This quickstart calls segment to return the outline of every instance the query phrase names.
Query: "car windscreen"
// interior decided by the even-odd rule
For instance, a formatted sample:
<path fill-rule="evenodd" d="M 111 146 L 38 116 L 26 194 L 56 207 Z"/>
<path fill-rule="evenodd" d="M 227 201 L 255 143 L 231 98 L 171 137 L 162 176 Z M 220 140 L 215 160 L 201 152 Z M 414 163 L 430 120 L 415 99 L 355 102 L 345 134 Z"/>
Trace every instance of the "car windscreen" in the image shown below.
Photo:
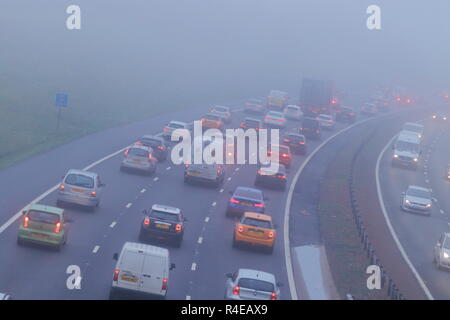
<path fill-rule="evenodd" d="M 412 188 L 407 191 L 407 195 L 410 196 L 429 199 L 431 198 L 431 195 L 429 191 L 418 189 Z"/>
<path fill-rule="evenodd" d="M 248 218 L 243 218 L 245 219 L 241 222 L 245 225 L 257 227 L 261 228 L 270 229 L 272 228 L 270 221 L 256 219 L 247 217 Z"/>
<path fill-rule="evenodd" d="M 295 135 L 287 135 L 287 138 L 294 142 L 305 142 L 305 140 L 303 136 Z"/>
<path fill-rule="evenodd" d="M 270 95 L 269 95 L 270 97 L 281 98 L 285 98 L 286 96 L 287 95 L 283 92 L 277 91 L 271 91 Z"/>
<path fill-rule="evenodd" d="M 219 112 L 228 112 L 227 108 L 223 107 L 216 107 L 212 110 Z"/>
<path fill-rule="evenodd" d="M 257 291 L 274 292 L 274 286 L 272 283 L 265 281 L 257 279 L 245 278 L 240 278 L 238 282 L 238 286 L 242 288 L 257 290 Z"/>
<path fill-rule="evenodd" d="M 409 131 L 413 132 L 420 133 L 422 132 L 422 128 L 419 126 L 414 125 L 410 124 L 405 124 L 403 127 L 403 128 L 405 131 Z"/>
<path fill-rule="evenodd" d="M 237 189 L 235 193 L 235 196 L 251 199 L 257 199 L 261 200 L 262 198 L 261 194 L 259 191 L 248 189 Z"/>
<path fill-rule="evenodd" d="M 447 236 L 443 245 L 444 248 L 446 249 L 450 249 L 450 238 L 448 237 Z"/>
<path fill-rule="evenodd" d="M 290 106 L 286 107 L 287 110 L 293 112 L 298 112 L 299 110 L 299 108 L 295 106 Z"/>
<path fill-rule="evenodd" d="M 151 217 L 158 219 L 164 220 L 166 221 L 179 222 L 179 215 L 177 214 L 170 213 L 161 211 L 153 210 L 152 210 L 150 214 Z"/>
<path fill-rule="evenodd" d="M 140 148 L 130 148 L 128 151 L 127 155 L 135 156 L 140 157 L 148 157 L 148 151 Z"/>
<path fill-rule="evenodd" d="M 254 99 L 250 100 L 249 99 L 247 103 L 250 104 L 262 105 L 264 103 L 260 100 Z"/>
<path fill-rule="evenodd" d="M 85 175 L 77 174 L 70 174 L 65 178 L 65 183 L 76 186 L 87 188 L 93 188 L 94 186 L 94 179 L 91 177 Z"/>
<path fill-rule="evenodd" d="M 417 143 L 407 142 L 409 141 L 398 140 L 395 146 L 395 149 L 398 151 L 407 151 L 417 153 L 419 153 L 419 146 Z"/>
<path fill-rule="evenodd" d="M 60 219 L 59 215 L 47 212 L 38 211 L 34 210 L 30 210 L 27 215 L 31 221 L 44 223 L 51 224 L 55 224 L 60 221 Z"/>
<path fill-rule="evenodd" d="M 279 118 L 283 118 L 285 116 L 281 113 L 277 112 L 270 112 L 266 115 L 269 117 Z"/>

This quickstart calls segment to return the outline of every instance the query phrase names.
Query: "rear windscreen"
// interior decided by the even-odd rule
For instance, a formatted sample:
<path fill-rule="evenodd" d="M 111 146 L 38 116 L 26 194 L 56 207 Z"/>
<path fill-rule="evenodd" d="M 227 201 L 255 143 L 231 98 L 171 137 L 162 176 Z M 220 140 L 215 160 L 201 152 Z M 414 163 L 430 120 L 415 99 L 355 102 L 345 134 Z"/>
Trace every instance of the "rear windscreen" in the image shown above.
<path fill-rule="evenodd" d="M 65 183 L 72 185 L 73 185 L 86 188 L 93 188 L 94 186 L 94 178 L 79 174 L 70 174 L 65 178 Z"/>
<path fill-rule="evenodd" d="M 46 212 L 32 210 L 30 211 L 29 211 L 27 215 L 31 221 L 46 223 L 51 224 L 55 224 L 60 221 L 59 215 Z"/>
<path fill-rule="evenodd" d="M 255 190 L 238 189 L 235 194 L 237 196 L 238 196 L 251 199 L 261 199 L 261 193 Z"/>
<path fill-rule="evenodd" d="M 178 222 L 179 220 L 179 216 L 180 215 L 176 214 L 165 212 L 154 210 L 152 210 L 150 216 L 154 218 L 169 221 Z"/>
<path fill-rule="evenodd" d="M 242 223 L 246 225 L 251 226 L 268 229 L 271 229 L 272 227 L 270 221 L 261 220 L 252 218 L 244 218 L 243 222 Z"/>
<path fill-rule="evenodd" d="M 259 125 L 259 121 L 251 120 L 245 120 L 245 123 L 249 126 L 254 127 L 258 127 Z"/>
<path fill-rule="evenodd" d="M 251 289 L 259 291 L 272 292 L 274 291 L 274 286 L 272 283 L 265 281 L 256 279 L 246 278 L 241 278 L 240 280 L 239 278 L 238 286 L 242 287 L 243 288 Z"/>
<path fill-rule="evenodd" d="M 143 157 L 147 157 L 148 155 L 148 151 L 143 149 L 137 148 L 130 148 L 128 151 L 128 155 Z"/>

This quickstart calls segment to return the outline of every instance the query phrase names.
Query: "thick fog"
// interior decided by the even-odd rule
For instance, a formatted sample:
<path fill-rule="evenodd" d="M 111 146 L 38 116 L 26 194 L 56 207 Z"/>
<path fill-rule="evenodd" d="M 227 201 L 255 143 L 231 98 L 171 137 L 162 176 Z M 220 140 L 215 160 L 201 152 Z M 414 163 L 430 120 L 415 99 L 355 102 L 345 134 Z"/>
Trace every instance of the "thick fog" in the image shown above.
<path fill-rule="evenodd" d="M 52 0 L 0 0 L 0 92 L 14 93 L 22 102 L 51 103 L 55 92 L 61 91 L 68 92 L 80 103 L 117 106 L 154 104 L 207 103 L 236 98 L 264 95 L 269 89 L 284 89 L 290 92 L 292 97 L 298 98 L 301 78 L 304 76 L 334 80 L 340 89 L 359 91 L 381 84 L 389 86 L 398 85 L 420 89 L 431 90 L 449 87 L 450 58 L 450 1 L 390 0 L 380 1 L 348 0 Z M 81 6 L 82 30 L 67 30 L 66 25 L 66 9 L 71 3 Z M 366 8 L 373 3 L 381 7 L 381 30 L 371 31 L 366 28 Z"/>

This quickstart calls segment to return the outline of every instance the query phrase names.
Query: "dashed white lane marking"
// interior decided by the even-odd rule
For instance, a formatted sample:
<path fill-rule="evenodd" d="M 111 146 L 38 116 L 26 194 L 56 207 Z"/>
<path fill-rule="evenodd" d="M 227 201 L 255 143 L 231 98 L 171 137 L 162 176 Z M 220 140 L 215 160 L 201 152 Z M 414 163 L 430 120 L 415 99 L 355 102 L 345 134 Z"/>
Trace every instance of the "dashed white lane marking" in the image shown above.
<path fill-rule="evenodd" d="M 191 296 L 187 295 L 186 298 L 186 300 L 191 300 Z"/>
<path fill-rule="evenodd" d="M 214 202 L 213 201 L 212 206 L 216 206 L 216 204 L 218 203 Z"/>
<path fill-rule="evenodd" d="M 153 180 L 154 182 L 155 180 L 155 182 L 159 180 L 159 177 L 155 177 Z"/>
<path fill-rule="evenodd" d="M 194 262 L 193 262 L 191 267 L 191 271 L 195 271 L 197 267 L 196 263 Z"/>
<path fill-rule="evenodd" d="M 166 168 L 166 170 L 170 170 L 172 168 L 170 166 Z"/>
<path fill-rule="evenodd" d="M 430 182 L 429 179 L 425 179 L 425 182 L 428 184 Z"/>
<path fill-rule="evenodd" d="M 203 241 L 203 237 L 199 237 L 198 240 L 198 244 L 201 244 Z"/>
<path fill-rule="evenodd" d="M 126 208 L 130 208 L 132 205 L 132 203 L 128 203 L 126 206 Z"/>
<path fill-rule="evenodd" d="M 444 214 L 444 210 L 442 209 L 440 209 L 440 213 L 443 214 Z"/>
<path fill-rule="evenodd" d="M 224 191 L 223 187 L 222 190 L 221 188 L 219 192 L 221 193 L 225 192 Z"/>
<path fill-rule="evenodd" d="M 209 222 L 210 218 L 208 217 L 206 217 L 205 220 L 205 222 Z"/>
<path fill-rule="evenodd" d="M 141 193 L 145 193 L 146 191 L 146 189 L 144 188 L 139 192 Z"/>
<path fill-rule="evenodd" d="M 228 176 L 227 181 L 229 181 L 233 178 L 229 177 Z"/>
<path fill-rule="evenodd" d="M 117 223 L 116 221 L 113 221 L 110 226 L 110 228 L 114 228 Z"/>
<path fill-rule="evenodd" d="M 432 198 L 433 201 L 436 202 L 437 202 L 437 199 L 436 198 Z"/>
<path fill-rule="evenodd" d="M 92 252 L 93 253 L 97 253 L 100 248 L 100 246 L 96 245 L 98 246 L 95 246 Z"/>
<path fill-rule="evenodd" d="M 236 166 L 235 171 L 239 171 L 239 169 L 241 168 L 237 167 Z"/>

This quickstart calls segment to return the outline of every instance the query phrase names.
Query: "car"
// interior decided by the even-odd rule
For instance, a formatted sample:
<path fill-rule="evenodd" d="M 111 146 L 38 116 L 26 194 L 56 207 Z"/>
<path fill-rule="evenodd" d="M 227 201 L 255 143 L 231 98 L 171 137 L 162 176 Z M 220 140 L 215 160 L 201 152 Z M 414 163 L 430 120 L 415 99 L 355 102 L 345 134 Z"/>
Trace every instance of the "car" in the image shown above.
<path fill-rule="evenodd" d="M 449 116 L 445 114 L 435 113 L 432 115 L 432 119 L 438 121 L 447 121 L 448 117 Z"/>
<path fill-rule="evenodd" d="M 201 123 L 204 130 L 207 129 L 214 129 L 223 130 L 224 124 L 222 120 L 222 117 L 216 114 L 212 113 L 207 113 L 200 119 Z"/>
<path fill-rule="evenodd" d="M 266 186 L 278 189 L 284 190 L 286 187 L 286 183 L 287 179 L 285 165 L 279 164 L 277 170 L 273 170 L 270 165 L 261 165 L 256 174 L 255 182 L 255 186 Z"/>
<path fill-rule="evenodd" d="M 300 132 L 307 138 L 316 140 L 321 138 L 321 129 L 319 121 L 317 119 L 308 117 L 303 119 L 302 124 L 302 125 L 299 129 Z"/>
<path fill-rule="evenodd" d="M 362 107 L 361 105 L 360 112 L 361 114 L 370 116 L 374 116 L 378 114 L 378 109 L 375 104 L 371 103 L 365 103 Z"/>
<path fill-rule="evenodd" d="M 401 207 L 403 211 L 419 213 L 426 215 L 430 215 L 432 207 L 432 194 L 430 189 L 414 185 L 410 185 L 405 192 L 402 193 L 403 199 Z"/>
<path fill-rule="evenodd" d="M 316 119 L 319 121 L 321 127 L 325 129 L 326 130 L 333 130 L 335 125 L 334 122 L 333 118 L 331 115 L 323 114 L 319 114 Z"/>
<path fill-rule="evenodd" d="M 445 178 L 448 180 L 450 180 L 450 162 L 447 166 L 446 175 L 445 173 Z"/>
<path fill-rule="evenodd" d="M 154 174 L 156 172 L 157 164 L 157 159 L 153 155 L 153 149 L 142 145 L 138 145 L 134 144 L 126 149 L 124 152 L 123 160 L 122 160 L 120 168 L 121 171 L 130 170 L 138 171 L 146 173 L 148 175 Z"/>
<path fill-rule="evenodd" d="M 226 216 L 241 216 L 245 212 L 249 211 L 253 212 L 264 213 L 265 207 L 265 200 L 268 200 L 264 196 L 263 192 L 258 189 L 247 187 L 240 186 L 235 189 L 234 193 L 230 191 L 231 197 L 228 202 L 226 212 Z"/>
<path fill-rule="evenodd" d="M 3 300 L 13 300 L 11 296 L 5 293 L 1 293 L 0 291 L 0 301 Z"/>
<path fill-rule="evenodd" d="M 210 111 L 210 113 L 215 114 L 221 117 L 224 123 L 231 123 L 232 121 L 232 115 L 229 107 L 223 106 L 214 106 Z"/>
<path fill-rule="evenodd" d="M 184 175 L 184 183 L 188 183 L 201 182 L 213 185 L 215 187 L 219 187 L 223 183 L 225 176 L 225 166 L 220 164 L 209 164 L 204 163 L 200 164 L 185 164 Z"/>
<path fill-rule="evenodd" d="M 257 270 L 241 268 L 232 274 L 231 273 L 227 274 L 226 286 L 224 298 L 232 300 L 277 300 L 280 296 L 280 288 L 283 284 L 276 282 L 276 277 L 272 274 L 267 272 Z"/>
<path fill-rule="evenodd" d="M 150 135 L 145 135 L 135 144 L 140 145 L 141 145 L 152 148 L 153 152 L 153 156 L 159 160 L 161 162 L 166 160 L 167 158 L 169 148 L 166 144 L 164 139 L 158 136 Z"/>
<path fill-rule="evenodd" d="M 163 129 L 162 135 L 164 139 L 169 140 L 171 140 L 172 133 L 176 130 L 179 129 L 184 129 L 190 131 L 190 126 L 186 122 L 176 121 L 170 121 Z M 180 136 L 180 140 L 182 139 Z"/>
<path fill-rule="evenodd" d="M 287 104 L 289 98 L 287 93 L 283 91 L 277 90 L 271 90 L 267 98 L 267 105 L 270 109 L 270 107 L 274 107 L 280 110 L 282 110 Z"/>
<path fill-rule="evenodd" d="M 414 170 L 417 170 L 419 164 L 420 156 L 422 152 L 421 145 L 421 140 L 416 133 L 408 131 L 401 131 L 392 147 L 394 151 L 392 159 L 392 166 L 399 166 L 411 168 Z"/>
<path fill-rule="evenodd" d="M 296 105 L 290 105 L 286 106 L 283 112 L 286 119 L 298 120 L 298 121 L 302 119 L 303 115 L 303 112 L 302 112 L 300 107 Z"/>
<path fill-rule="evenodd" d="M 23 220 L 19 227 L 17 242 L 20 246 L 26 243 L 35 243 L 53 247 L 59 250 L 66 243 L 68 232 L 66 223 L 70 222 L 65 218 L 64 209 L 40 204 L 32 204 L 28 209 L 23 211 Z"/>
<path fill-rule="evenodd" d="M 450 233 L 444 232 L 446 233 L 442 233 L 438 240 L 438 241 L 435 246 L 434 249 L 433 261 L 438 269 L 444 268 L 446 269 L 450 269 Z"/>
<path fill-rule="evenodd" d="M 117 299 L 123 294 L 137 294 L 152 298 L 155 297 L 165 299 L 167 294 L 169 281 L 169 272 L 175 268 L 175 264 L 170 263 L 169 251 L 164 248 L 140 243 L 130 242 L 126 242 L 123 246 L 119 256 L 118 252 L 113 254 L 113 259 L 117 261 L 113 274 L 109 297 L 111 299 Z"/>
<path fill-rule="evenodd" d="M 286 133 L 283 139 L 283 144 L 289 146 L 290 150 L 292 150 L 293 153 L 305 155 L 307 151 L 306 139 L 304 135 L 293 131 L 291 132 Z"/>
<path fill-rule="evenodd" d="M 244 105 L 244 112 L 249 113 L 265 114 L 267 111 L 266 107 L 264 105 L 263 101 L 259 99 L 248 99 Z"/>
<path fill-rule="evenodd" d="M 253 118 L 246 117 L 241 123 L 240 126 L 243 129 L 253 129 L 258 130 L 262 128 L 262 124 L 261 120 Z"/>
<path fill-rule="evenodd" d="M 336 110 L 336 117 L 335 115 L 336 121 L 342 122 L 353 123 L 356 121 L 356 114 L 355 112 L 352 108 L 348 107 L 341 107 Z"/>
<path fill-rule="evenodd" d="M 180 247 L 182 243 L 184 234 L 184 223 L 186 220 L 183 215 L 181 209 L 164 205 L 154 204 L 150 210 L 143 210 L 144 218 L 142 221 L 139 236 L 139 241 L 144 242 L 150 239 L 168 239 L 174 241 L 176 246 Z"/>
<path fill-rule="evenodd" d="M 286 124 L 286 118 L 285 118 L 283 113 L 281 112 L 273 111 L 269 111 L 265 116 L 263 121 L 265 126 L 270 127 L 284 128 Z"/>
<path fill-rule="evenodd" d="M 283 145 L 271 145 L 268 150 L 268 156 L 272 158 L 273 159 L 278 160 L 279 163 L 284 165 L 287 169 L 291 166 L 292 160 L 292 155 L 289 146 Z"/>
<path fill-rule="evenodd" d="M 417 135 L 418 138 L 422 138 L 424 130 L 424 126 L 420 124 L 416 123 L 408 122 L 403 124 L 402 131 L 405 132 L 409 132 L 413 134 Z"/>
<path fill-rule="evenodd" d="M 276 237 L 276 233 L 275 228 L 272 222 L 272 218 L 270 215 L 251 212 L 245 212 L 240 221 L 236 224 L 233 239 L 233 247 L 237 247 L 245 244 L 257 247 L 265 247 L 269 253 L 272 253 L 274 248 Z"/>
<path fill-rule="evenodd" d="M 106 186 L 102 181 L 97 173 L 82 170 L 70 169 L 63 177 L 62 181 L 59 185 L 57 193 L 57 206 L 61 208 L 64 204 L 69 203 L 87 207 L 94 208 L 99 206 L 104 188 Z"/>

